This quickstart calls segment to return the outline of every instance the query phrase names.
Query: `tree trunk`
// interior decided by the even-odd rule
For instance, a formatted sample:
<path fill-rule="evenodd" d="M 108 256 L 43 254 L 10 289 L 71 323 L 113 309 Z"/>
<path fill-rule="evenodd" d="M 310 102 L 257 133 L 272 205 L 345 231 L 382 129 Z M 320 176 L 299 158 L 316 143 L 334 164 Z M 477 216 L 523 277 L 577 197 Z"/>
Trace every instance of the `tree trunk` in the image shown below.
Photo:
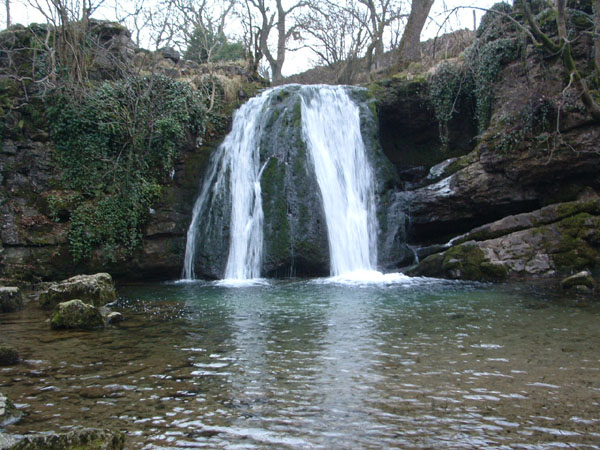
<path fill-rule="evenodd" d="M 595 62 L 596 70 L 600 75 L 600 0 L 594 0 L 594 21 L 595 43 Z"/>
<path fill-rule="evenodd" d="M 401 62 L 408 62 L 420 59 L 420 39 L 421 33 L 433 4 L 435 0 L 412 0 L 411 9 L 405 30 L 401 39 L 399 51 L 399 57 Z"/>
<path fill-rule="evenodd" d="M 277 24 L 277 57 L 275 64 L 271 64 L 272 74 L 272 79 L 273 83 L 277 84 L 281 82 L 283 78 L 282 73 L 281 74 L 283 64 L 285 60 L 286 46 L 286 18 L 287 12 L 283 9 L 282 0 L 277 0 L 278 21 Z"/>
<path fill-rule="evenodd" d="M 5 0 L 6 8 L 6 27 L 9 28 L 11 24 L 10 7 L 10 0 Z"/>

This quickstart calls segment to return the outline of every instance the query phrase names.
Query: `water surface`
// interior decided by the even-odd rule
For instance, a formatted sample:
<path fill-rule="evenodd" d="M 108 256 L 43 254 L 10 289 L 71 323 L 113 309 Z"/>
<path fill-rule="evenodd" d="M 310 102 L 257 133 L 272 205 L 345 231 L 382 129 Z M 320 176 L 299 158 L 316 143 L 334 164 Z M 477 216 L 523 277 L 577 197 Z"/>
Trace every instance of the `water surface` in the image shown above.
<path fill-rule="evenodd" d="M 211 283 L 153 284 L 120 288 L 120 309 L 127 318 L 123 323 L 98 332 L 60 332 L 48 330 L 44 313 L 31 304 L 24 312 L 2 315 L 1 338 L 19 349 L 26 362 L 18 366 L 0 369 L 0 389 L 12 398 L 26 414 L 22 421 L 7 428 L 10 433 L 65 429 L 77 425 L 110 427 L 127 433 L 128 448 L 162 449 L 173 448 L 514 448 L 534 449 L 563 447 L 600 448 L 600 306 L 597 302 L 583 303 L 557 297 L 551 289 L 521 285 L 487 285 L 412 279 L 385 285 L 351 286 L 320 281 L 266 281 L 258 285 L 230 287 Z"/>

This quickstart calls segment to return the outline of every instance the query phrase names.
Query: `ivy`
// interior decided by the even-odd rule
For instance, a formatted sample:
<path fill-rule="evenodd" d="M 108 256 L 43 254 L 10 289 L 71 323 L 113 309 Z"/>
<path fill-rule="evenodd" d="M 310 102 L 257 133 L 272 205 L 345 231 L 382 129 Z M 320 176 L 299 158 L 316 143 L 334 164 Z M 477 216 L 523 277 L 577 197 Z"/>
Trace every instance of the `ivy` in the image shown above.
<path fill-rule="evenodd" d="M 429 81 L 429 94 L 430 100 L 434 108 L 435 115 L 440 127 L 440 140 L 445 148 L 448 143 L 448 136 L 449 132 L 448 125 L 453 116 L 456 111 L 456 106 L 461 95 L 468 95 L 472 90 L 472 78 L 464 70 L 462 66 L 446 62 L 442 62 L 436 71 L 431 77 Z"/>
<path fill-rule="evenodd" d="M 204 128 L 206 109 L 201 97 L 190 85 L 159 75 L 148 77 L 132 77 L 114 82 L 106 82 L 81 94 L 68 91 L 55 95 L 47 111 L 52 137 L 55 143 L 58 162 L 63 171 L 65 188 L 78 192 L 78 201 L 73 208 L 68 238 L 71 251 L 76 261 L 88 259 L 95 249 L 100 249 L 108 260 L 116 260 L 122 251 L 129 253 L 140 244 L 144 225 L 152 205 L 159 197 L 162 186 L 169 182 L 178 151 L 187 134 L 199 135 Z"/>
<path fill-rule="evenodd" d="M 456 106 L 459 102 L 461 95 L 465 98 L 470 98 L 475 106 L 475 116 L 479 135 L 483 133 L 489 125 L 491 118 L 494 95 L 494 84 L 503 66 L 519 57 L 521 50 L 521 42 L 518 37 L 510 38 L 503 38 L 507 31 L 515 31 L 515 26 L 504 15 L 511 13 L 512 7 L 505 2 L 494 4 L 493 9 L 482 18 L 482 23 L 477 33 L 477 38 L 472 46 L 465 50 L 461 62 L 443 62 L 429 79 L 429 96 L 435 112 L 440 128 L 440 139 L 445 147 L 448 142 L 448 125 L 457 110 Z"/>
<path fill-rule="evenodd" d="M 473 81 L 476 110 L 476 118 L 478 125 L 478 132 L 483 133 L 488 127 L 491 117 L 494 92 L 493 85 L 496 80 L 502 66 L 508 62 L 513 61 L 519 56 L 521 45 L 519 39 L 509 38 L 505 38 L 489 42 L 477 41 L 469 48 L 465 52 L 465 60 L 471 73 Z"/>

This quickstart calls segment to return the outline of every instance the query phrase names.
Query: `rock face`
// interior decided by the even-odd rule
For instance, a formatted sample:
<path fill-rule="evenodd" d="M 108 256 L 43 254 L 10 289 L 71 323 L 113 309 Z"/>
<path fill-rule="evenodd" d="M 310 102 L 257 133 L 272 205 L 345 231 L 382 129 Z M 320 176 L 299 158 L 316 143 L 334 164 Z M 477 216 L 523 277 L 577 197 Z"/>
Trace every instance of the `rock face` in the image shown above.
<path fill-rule="evenodd" d="M 124 448 L 125 439 L 123 434 L 114 431 L 91 428 L 83 428 L 64 433 L 56 433 L 19 436 L 17 442 L 6 448 L 10 450 L 40 450 L 44 449 L 61 450 L 120 450 Z"/>
<path fill-rule="evenodd" d="M 477 228 L 453 241 L 454 245 L 443 253 L 428 256 L 415 268 L 410 271 L 411 274 L 475 280 L 500 280 L 508 278 L 530 278 L 544 276 L 552 276 L 565 271 L 597 266 L 600 262 L 600 200 L 586 200 L 552 205 L 533 212 L 507 217 L 496 222 Z"/>
<path fill-rule="evenodd" d="M 23 309 L 23 297 L 19 288 L 15 287 L 0 287 L 0 312 L 14 312 Z"/>
<path fill-rule="evenodd" d="M 305 90 L 300 94 L 301 87 L 293 85 L 274 91 L 267 100 L 261 124 L 260 151 L 260 163 L 264 166 L 261 179 L 262 205 L 264 216 L 264 252 L 262 272 L 266 276 L 320 276 L 329 274 L 329 247 L 327 239 L 327 226 L 313 164 L 303 136 L 302 122 L 301 95 L 316 95 L 314 91 Z M 229 233 L 231 206 L 227 203 L 229 198 L 229 179 L 220 186 L 218 193 L 212 193 L 208 204 L 212 205 L 203 215 L 199 227 L 201 231 L 196 245 L 195 264 L 196 275 L 200 277 L 222 278 L 227 260 L 230 237 Z M 380 225 L 380 242 L 399 240 L 394 236 L 404 233 L 404 229 L 386 223 L 391 202 L 387 195 L 389 188 L 397 183 L 391 166 L 383 154 L 379 145 L 377 124 L 370 107 L 372 102 L 366 90 L 347 88 L 347 94 L 359 105 L 362 137 L 376 178 L 377 209 Z M 397 252 L 402 252 L 404 243 L 400 243 Z M 403 213 L 398 210 L 394 214 L 399 218 Z"/>
<path fill-rule="evenodd" d="M 53 329 L 79 329 L 88 330 L 102 328 L 104 327 L 104 321 L 101 314 L 98 309 L 78 299 L 74 299 L 66 302 L 60 303 L 56 308 L 50 320 L 50 324 Z"/>
<path fill-rule="evenodd" d="M 432 135 L 420 134 L 424 142 L 409 141 L 405 149 L 392 135 L 430 124 L 438 125 L 428 104 L 426 81 L 392 80 L 382 99 L 380 121 L 384 130 L 391 124 L 398 124 L 384 147 L 407 185 L 408 242 L 416 247 L 423 247 L 417 253 L 426 257 L 409 273 L 441 277 L 497 280 L 509 278 L 533 278 L 568 274 L 578 270 L 597 267 L 600 263 L 600 244 L 597 228 L 600 218 L 597 201 L 600 185 L 597 169 L 600 165 L 600 125 L 587 116 L 576 88 L 565 88 L 565 70 L 560 59 L 545 59 L 529 42 L 521 42 L 516 34 L 494 33 L 492 16 L 488 16 L 486 36 L 481 31 L 477 34 L 482 42 L 496 41 L 496 50 L 512 48 L 517 42 L 518 52 L 504 52 L 495 81 L 486 93 L 490 106 L 488 127 L 468 146 L 465 141 L 456 142 L 450 133 L 448 147 L 457 153 L 444 155 Z M 574 44 L 573 52 L 581 68 L 588 63 L 592 42 L 586 38 Z M 473 123 L 472 111 L 460 107 L 451 120 Z M 569 8 L 582 9 L 584 3 L 570 2 Z M 417 86 L 412 99 L 406 88 L 411 85 Z M 403 110 L 417 121 L 401 115 Z"/>
<path fill-rule="evenodd" d="M 122 79 L 125 68 L 140 73 L 161 73 L 174 78 L 183 78 L 200 89 L 204 87 L 207 77 L 211 80 L 217 78 L 227 84 L 225 93 L 218 89 L 226 105 L 216 115 L 220 118 L 207 131 L 202 142 L 190 133 L 179 148 L 171 180 L 165 180 L 160 200 L 156 202 L 145 226 L 143 241 L 131 254 L 117 251 L 116 260 L 109 260 L 100 252 L 95 252 L 90 260 L 75 262 L 70 252 L 68 236 L 71 217 L 78 193 L 66 189 L 45 116 L 45 109 L 49 103 L 40 100 L 35 83 L 28 84 L 29 96 L 24 98 L 22 84 L 7 77 L 0 78 L 0 97 L 2 105 L 0 127 L 0 281 L 34 282 L 60 280 L 76 274 L 108 271 L 116 277 L 131 279 L 172 279 L 180 276 L 185 249 L 186 233 L 199 183 L 211 154 L 226 129 L 230 109 L 264 85 L 264 81 L 238 63 L 229 62 L 205 65 L 182 61 L 176 64 L 159 52 L 149 52 L 135 47 L 129 31 L 120 24 L 91 19 L 89 23 L 90 40 L 93 44 L 88 67 L 91 82 Z M 0 32 L 0 66 L 24 71 L 18 75 L 29 77 L 34 70 L 32 48 L 52 30 L 48 25 L 15 26 Z"/>
<path fill-rule="evenodd" d="M 102 306 L 116 300 L 117 296 L 112 277 L 106 273 L 100 273 L 93 275 L 79 275 L 68 279 L 61 282 L 52 284 L 46 291 L 41 293 L 39 298 L 41 306 L 48 309 L 52 308 L 59 303 L 74 299 L 79 299 L 84 302 L 96 306 Z"/>

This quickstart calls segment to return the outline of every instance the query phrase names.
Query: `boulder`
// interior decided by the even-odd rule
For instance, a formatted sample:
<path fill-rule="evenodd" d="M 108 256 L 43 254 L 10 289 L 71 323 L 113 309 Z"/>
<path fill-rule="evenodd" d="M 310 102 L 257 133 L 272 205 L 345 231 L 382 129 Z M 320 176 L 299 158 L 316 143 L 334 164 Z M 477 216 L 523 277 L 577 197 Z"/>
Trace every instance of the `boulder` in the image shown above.
<path fill-rule="evenodd" d="M 6 396 L 0 392 L 0 428 L 2 428 L 14 423 L 15 423 L 21 418 L 22 414 Z"/>
<path fill-rule="evenodd" d="M 181 56 L 179 52 L 175 49 L 172 47 L 164 47 L 160 49 L 159 48 L 158 53 L 162 55 L 163 58 L 168 59 L 175 63 L 177 63 L 181 60 Z"/>
<path fill-rule="evenodd" d="M 47 433 L 21 436 L 14 436 L 20 440 L 6 448 L 10 450 L 40 450 L 44 449 L 61 450 L 119 450 L 124 448 L 125 437 L 122 433 L 113 431 L 93 428 L 83 428 L 70 431 L 66 433 Z"/>
<path fill-rule="evenodd" d="M 23 297 L 19 288 L 15 287 L 0 287 L 0 312 L 12 312 L 20 310 L 23 308 Z"/>
<path fill-rule="evenodd" d="M 19 361 L 19 353 L 14 347 L 7 345 L 2 344 L 0 347 L 0 366 L 7 366 L 17 364 Z"/>
<path fill-rule="evenodd" d="M 585 270 L 565 278 L 561 282 L 561 288 L 564 289 L 591 290 L 593 290 L 595 286 L 594 280 L 590 271 Z"/>
<path fill-rule="evenodd" d="M 549 276 L 574 270 L 579 270 L 600 265 L 600 213 L 598 201 L 594 200 L 552 205 L 530 213 L 507 217 L 493 223 L 479 227 L 466 234 L 451 241 L 452 246 L 443 252 L 428 256 L 415 268 L 407 272 L 411 275 L 431 276 L 458 279 L 483 280 L 501 280 L 507 278 L 533 278 Z M 593 286 L 593 280 L 580 275 L 578 284 Z"/>
<path fill-rule="evenodd" d="M 98 309 L 78 299 L 74 299 L 66 302 L 60 303 L 54 311 L 50 321 L 51 328 L 56 329 L 82 329 L 86 330 L 104 328 L 104 321 L 102 316 Z"/>
<path fill-rule="evenodd" d="M 96 306 L 102 306 L 116 300 L 117 296 L 112 277 L 107 273 L 100 273 L 93 275 L 79 275 L 60 282 L 52 284 L 47 290 L 41 293 L 39 298 L 41 306 L 48 309 L 52 308 L 62 302 L 74 299 L 78 299 L 83 302 Z"/>
<path fill-rule="evenodd" d="M 106 319 L 108 324 L 112 324 L 121 322 L 125 320 L 124 316 L 121 313 L 117 312 L 110 312 L 106 317 Z"/>

